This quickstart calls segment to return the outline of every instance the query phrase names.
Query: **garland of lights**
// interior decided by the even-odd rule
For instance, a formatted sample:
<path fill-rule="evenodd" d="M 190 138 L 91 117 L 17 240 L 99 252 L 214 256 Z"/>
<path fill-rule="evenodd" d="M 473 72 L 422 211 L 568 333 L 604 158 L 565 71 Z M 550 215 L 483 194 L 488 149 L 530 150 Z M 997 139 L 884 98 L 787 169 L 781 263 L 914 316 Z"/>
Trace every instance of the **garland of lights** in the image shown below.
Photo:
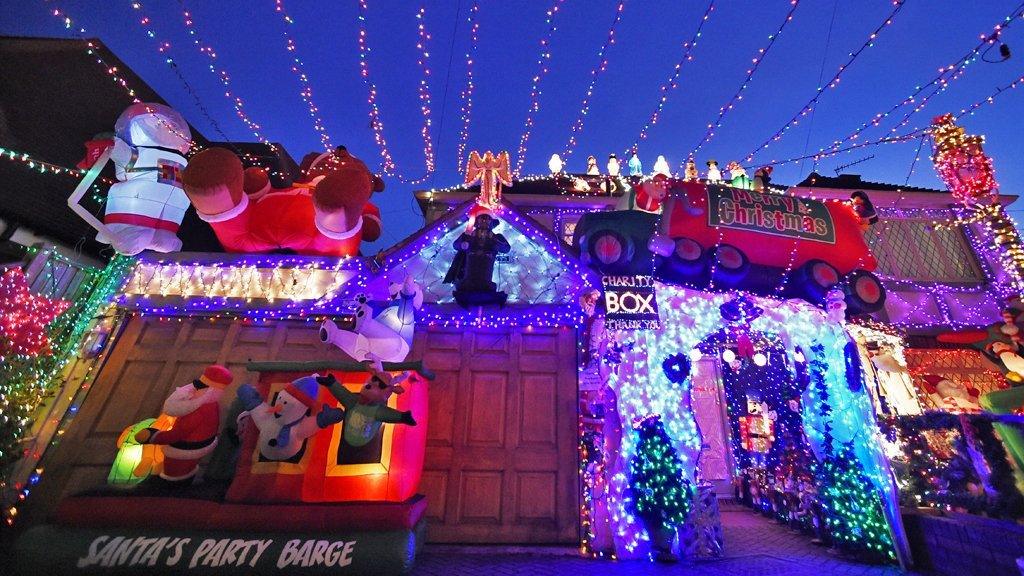
<path fill-rule="evenodd" d="M 370 73 L 368 58 L 370 52 L 367 27 L 368 0 L 358 0 L 358 19 L 359 23 L 358 46 L 360 74 L 367 91 L 367 100 L 369 120 L 381 158 L 381 169 L 387 175 L 394 176 L 404 183 L 415 184 L 423 182 L 431 176 L 435 169 L 435 160 L 433 144 L 430 134 L 431 124 L 431 100 L 428 80 L 431 73 L 428 65 L 429 51 L 426 44 L 431 37 L 426 30 L 424 20 L 425 6 L 421 5 L 416 15 L 418 35 L 417 46 L 418 52 L 417 64 L 423 73 L 417 88 L 420 110 L 424 120 L 421 130 L 426 171 L 420 178 L 410 179 L 398 172 L 385 136 L 384 125 L 377 100 L 378 89 Z"/>
<path fill-rule="evenodd" d="M 547 30 L 540 42 L 541 49 L 537 61 L 537 71 L 532 78 L 530 93 L 530 104 L 517 151 L 516 165 L 513 173 L 517 178 L 525 162 L 528 143 L 534 124 L 534 117 L 539 112 L 540 106 L 539 98 L 541 94 L 539 86 L 542 79 L 548 72 L 548 62 L 551 58 L 551 43 L 552 37 L 557 28 L 554 24 L 554 17 L 560 9 L 565 0 L 554 0 L 552 6 L 547 10 L 545 22 Z"/>
<path fill-rule="evenodd" d="M 141 1 L 133 0 L 130 4 L 133 10 L 140 13 L 139 23 L 148 38 L 155 42 L 157 51 L 191 97 L 195 105 L 218 134 L 223 138 L 224 142 L 231 142 L 231 138 L 226 135 L 204 105 L 198 93 L 185 77 L 177 63 L 169 54 L 171 46 L 170 42 L 159 40 L 153 27 L 152 20 L 145 12 Z"/>
<path fill-rule="evenodd" d="M 470 26 L 470 45 L 465 54 L 466 70 L 466 85 L 460 94 L 461 104 L 461 125 L 456 157 L 457 170 L 461 172 L 464 168 L 464 153 L 468 143 L 470 123 L 473 107 L 473 94 L 475 89 L 474 74 L 473 68 L 477 51 L 479 39 L 479 22 L 477 21 L 479 9 L 479 0 L 474 0 L 469 12 L 467 22 Z"/>
<path fill-rule="evenodd" d="M 979 52 L 986 46 L 990 46 L 997 42 L 1001 33 L 1014 22 L 1016 18 L 1024 15 L 1021 10 L 1022 3 L 999 23 L 995 25 L 991 33 L 981 35 L 982 41 L 953 64 L 939 68 L 939 74 L 928 82 L 916 87 L 915 91 L 903 100 L 884 112 L 878 113 L 870 120 L 864 123 L 852 133 L 841 139 L 833 141 L 827 148 L 837 148 L 850 141 L 859 138 L 860 134 L 870 127 L 878 126 L 895 111 L 908 104 L 915 102 L 918 95 L 937 84 L 945 86 L 959 78 L 964 74 L 966 67 L 973 63 L 979 56 Z M 823 152 L 827 147 L 823 147 L 818 152 Z"/>
<path fill-rule="evenodd" d="M 577 135 L 583 132 L 585 120 L 590 110 L 590 101 L 595 89 L 599 76 L 606 70 L 608 62 L 606 54 L 611 45 L 615 44 L 615 33 L 617 26 L 620 22 L 626 5 L 626 0 L 619 0 L 615 10 L 615 16 L 609 29 L 605 40 L 598 52 L 598 65 L 590 71 L 590 82 L 585 91 L 577 117 L 571 126 L 570 135 L 562 155 L 563 160 L 567 160 L 574 150 L 577 143 Z"/>
<path fill-rule="evenodd" d="M 301 87 L 299 94 L 307 106 L 309 115 L 313 122 L 313 128 L 318 135 L 324 148 L 329 151 L 333 149 L 330 137 L 326 130 L 318 108 L 313 99 L 313 91 L 304 64 L 298 54 L 296 44 L 289 28 L 296 22 L 286 11 L 283 0 L 274 0 L 275 4 L 274 12 L 279 14 L 284 24 L 284 34 L 287 53 L 291 53 L 292 64 L 290 68 L 297 78 Z"/>
<path fill-rule="evenodd" d="M 85 28 L 76 24 L 67 13 L 58 8 L 54 8 L 50 13 L 56 18 L 61 20 L 66 30 L 72 30 L 86 46 L 86 54 L 91 56 L 113 82 L 125 91 L 126 95 L 130 98 L 132 103 L 143 103 L 136 93 L 134 89 L 130 87 L 125 79 L 118 74 L 119 67 L 110 64 L 103 58 L 97 45 L 91 40 L 87 38 L 87 32 Z M 189 135 L 184 134 L 163 120 L 159 120 L 161 125 L 184 141 L 190 143 L 190 151 L 194 153 L 197 149 L 194 142 Z"/>
<path fill-rule="evenodd" d="M 829 321 L 823 310 L 796 300 L 783 301 L 747 295 L 765 313 L 750 322 L 748 332 L 774 336 L 788 360 L 769 360 L 799 367 L 806 355 L 817 363 L 815 378 L 818 383 L 801 396 L 800 420 L 813 453 L 820 459 L 843 457 L 842 465 L 856 472 L 855 476 L 835 475 L 843 481 L 836 486 L 837 501 L 853 497 L 880 503 L 891 483 L 883 464 L 884 458 L 877 443 L 871 402 L 864 387 L 850 380 L 846 357 L 847 337 L 841 325 Z M 657 284 L 655 288 L 663 327 L 657 330 L 634 332 L 610 332 L 605 337 L 608 344 L 604 362 L 611 364 L 607 384 L 614 394 L 617 420 L 624 423 L 635 422 L 650 414 L 659 414 L 674 448 L 683 463 L 688 479 L 696 464 L 702 442 L 687 400 L 690 392 L 689 380 L 676 385 L 660 366 L 667 356 L 689 351 L 691 360 L 709 351 L 701 344 L 722 331 L 723 323 L 720 307 L 736 297 L 736 293 L 710 293 Z M 608 483 L 606 499 L 612 531 L 620 557 L 646 556 L 648 539 L 634 512 L 627 465 L 638 452 L 637 441 L 620 429 L 621 444 L 606 472 Z M 879 508 L 857 510 L 836 505 L 835 511 L 843 513 L 843 523 L 860 525 L 862 532 L 846 535 L 855 543 L 864 542 L 866 547 L 881 546 L 874 538 Z M 793 455 L 780 448 L 785 465 L 794 465 Z M 891 557 L 891 547 L 876 550 L 884 556 Z M 852 446 L 853 452 L 840 452 L 842 445 Z"/>
<path fill-rule="evenodd" d="M 856 50 L 850 54 L 848 60 L 840 66 L 830 81 L 824 85 L 818 87 L 814 96 L 778 130 L 752 151 L 746 155 L 745 162 L 750 162 L 757 153 L 766 148 L 773 142 L 780 140 L 787 131 L 798 123 L 800 119 L 810 113 L 827 90 L 832 89 L 839 85 L 841 76 L 845 70 L 849 68 L 861 53 L 873 46 L 876 38 L 886 27 L 890 25 L 895 17 L 904 7 L 906 0 L 893 0 L 894 8 L 886 17 L 869 35 L 863 44 Z"/>
<path fill-rule="evenodd" d="M 995 179 L 992 159 L 983 151 L 984 137 L 979 135 L 967 135 L 962 127 L 957 125 L 952 114 L 944 114 L 933 121 L 931 134 L 935 144 L 935 149 L 932 160 L 938 174 L 954 197 L 970 211 L 983 212 L 978 216 L 994 239 L 994 246 L 1005 271 L 1011 276 L 1014 289 L 1019 293 L 1024 293 L 1024 245 L 1012 221 L 995 197 L 998 193 L 998 184 Z"/>
<path fill-rule="evenodd" d="M 102 271 L 88 270 L 79 290 L 80 296 L 72 302 L 70 308 L 49 325 L 48 332 L 50 353 L 36 356 L 31 362 L 21 362 L 17 368 L 10 362 L 0 363 L 0 368 L 4 373 L 0 380 L 3 420 L 3 434 L 0 438 L 0 461 L 5 465 L 13 459 L 23 456 L 38 463 L 47 447 L 37 445 L 23 454 L 12 454 L 8 448 L 22 438 L 30 417 L 41 404 L 62 383 L 61 372 L 75 354 L 91 324 L 121 286 L 128 270 L 134 264 L 132 259 L 118 254 Z M 26 499 L 32 486 L 38 483 L 42 470 L 36 467 L 27 481 L 9 481 L 5 477 L 0 484 L 5 500 L 3 514 L 7 525 L 12 525 L 18 512 L 16 503 Z M 56 444 L 64 433 L 69 421 L 77 412 L 80 401 L 70 406 L 60 426 L 49 442 L 49 446 Z M 83 379 L 82 390 L 87 389 L 88 373 Z M 68 260 L 50 252 L 49 258 Z"/>
<path fill-rule="evenodd" d="M 683 46 L 684 52 L 681 59 L 676 64 L 670 77 L 659 89 L 660 96 L 657 105 L 647 121 L 643 126 L 627 154 L 636 152 L 639 142 L 647 139 L 648 132 L 659 120 L 668 99 L 668 93 L 678 87 L 678 80 L 684 64 L 693 59 L 692 52 L 696 47 L 704 26 L 710 17 L 715 5 L 715 0 L 711 0 L 703 14 L 694 35 Z"/>
<path fill-rule="evenodd" d="M 214 48 L 198 34 L 192 14 L 185 5 L 184 0 L 178 0 L 181 7 L 183 23 L 194 47 L 202 54 L 210 58 L 206 68 L 220 81 L 224 88 L 223 95 L 231 104 L 237 116 L 247 127 L 256 139 L 270 147 L 271 151 L 278 152 L 276 146 L 263 136 L 261 126 L 250 118 L 244 108 L 244 103 L 241 97 L 233 94 L 230 76 L 224 68 L 217 66 L 217 54 Z"/>
<path fill-rule="evenodd" d="M 767 54 L 792 18 L 799 4 L 799 0 L 790 0 L 791 6 L 785 18 L 775 32 L 768 37 L 768 43 L 764 48 L 760 48 L 752 60 L 752 65 L 747 71 L 746 76 L 736 93 L 722 106 L 716 119 L 708 125 L 706 132 L 698 143 L 685 158 L 690 159 L 695 157 L 697 152 L 714 137 L 716 130 L 720 128 L 727 113 L 733 109 L 738 103 Z"/>

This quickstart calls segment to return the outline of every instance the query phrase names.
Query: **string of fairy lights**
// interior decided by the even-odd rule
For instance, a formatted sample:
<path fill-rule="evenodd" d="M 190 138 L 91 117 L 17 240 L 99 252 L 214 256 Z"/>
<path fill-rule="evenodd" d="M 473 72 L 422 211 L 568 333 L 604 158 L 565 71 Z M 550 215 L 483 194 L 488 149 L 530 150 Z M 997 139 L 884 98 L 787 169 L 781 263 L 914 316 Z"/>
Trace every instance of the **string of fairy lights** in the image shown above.
<path fill-rule="evenodd" d="M 639 142 L 646 140 L 650 129 L 656 124 L 660 118 L 668 99 L 670 92 L 678 88 L 679 80 L 684 64 L 693 60 L 693 52 L 696 48 L 704 27 L 715 8 L 715 1 L 711 0 L 699 21 L 698 25 L 694 34 L 688 41 L 683 44 L 683 55 L 674 67 L 672 73 L 666 82 L 659 87 L 659 98 L 654 110 L 638 134 L 631 147 L 627 152 L 636 152 Z"/>
<path fill-rule="evenodd" d="M 465 54 L 466 80 L 464 89 L 460 92 L 461 108 L 461 122 L 456 155 L 456 169 L 460 171 L 463 169 L 463 160 L 468 142 L 473 108 L 473 98 L 475 87 L 474 65 L 479 42 L 479 24 L 478 20 L 479 8 L 479 0 L 474 0 L 466 20 L 469 25 L 469 46 Z"/>
<path fill-rule="evenodd" d="M 208 58 L 207 68 L 210 72 L 224 87 L 223 95 L 231 103 L 236 115 L 246 126 L 257 140 L 269 146 L 273 152 L 277 152 L 277 147 L 262 134 L 262 128 L 260 124 L 252 120 L 245 109 L 245 104 L 242 98 L 233 92 L 230 74 L 222 66 L 218 66 L 217 52 L 210 43 L 206 42 L 199 33 L 192 14 L 185 4 L 183 0 L 179 0 L 183 25 L 197 51 Z"/>
<path fill-rule="evenodd" d="M 707 129 L 699 142 L 695 145 L 686 158 L 693 159 L 700 150 L 711 141 L 722 124 L 726 115 L 738 104 L 764 59 L 786 27 L 793 20 L 793 15 L 799 5 L 799 0 L 790 0 L 790 8 L 782 22 L 773 34 L 769 35 L 767 44 L 763 47 L 758 49 L 751 61 L 752 63 L 738 89 L 719 110 L 717 118 L 707 125 Z"/>
<path fill-rule="evenodd" d="M 843 73 L 849 68 L 864 51 L 875 45 L 875 41 L 880 33 L 887 27 L 891 25 L 894 19 L 904 7 L 906 0 L 895 0 L 893 3 L 894 7 L 880 24 L 870 33 L 868 37 L 860 47 L 850 54 L 848 59 L 840 66 L 832 78 L 825 85 L 818 86 L 814 96 L 795 113 L 784 125 L 746 155 L 745 162 L 750 162 L 758 152 L 770 146 L 771 143 L 780 140 L 787 131 L 798 124 L 800 119 L 811 113 L 827 90 L 836 88 L 839 84 Z"/>
<path fill-rule="evenodd" d="M 313 122 L 313 127 L 319 138 L 325 150 L 333 150 L 331 139 L 326 129 L 318 108 L 313 98 L 313 89 L 303 62 L 299 55 L 296 43 L 290 29 L 296 23 L 286 10 L 283 0 L 275 0 L 274 12 L 279 15 L 284 24 L 283 31 L 286 49 L 289 54 L 291 61 L 290 69 L 298 80 L 301 88 L 299 93 L 308 110 L 309 116 Z"/>
<path fill-rule="evenodd" d="M 577 136 L 582 133 L 586 118 L 589 113 L 593 94 L 600 76 L 607 68 L 608 64 L 607 53 L 610 47 L 615 44 L 617 26 L 621 21 L 626 5 L 626 0 L 619 0 L 615 9 L 615 15 L 607 33 L 606 38 L 599 50 L 597 55 L 598 63 L 590 72 L 590 81 L 586 89 L 576 118 L 571 125 L 570 135 L 562 154 L 562 159 L 567 159 L 573 152 L 577 144 Z"/>
<path fill-rule="evenodd" d="M 551 44 L 553 36 L 557 28 L 553 22 L 565 0 L 554 0 L 553 4 L 546 12 L 545 24 L 546 30 L 540 41 L 540 50 L 536 65 L 537 69 L 531 80 L 531 85 L 529 95 L 530 102 L 522 133 L 520 137 L 516 157 L 516 162 L 513 173 L 517 178 L 521 172 L 525 162 L 529 139 L 534 126 L 535 116 L 540 111 L 540 98 L 541 94 L 540 85 L 543 78 L 548 72 L 548 63 L 551 58 Z"/>
<path fill-rule="evenodd" d="M 908 104 L 916 103 L 918 95 L 935 86 L 943 87 L 962 77 L 968 66 L 977 60 L 982 50 L 993 45 L 998 42 L 1001 34 L 1018 18 L 1024 16 L 1024 3 L 1021 3 L 1009 14 L 993 27 L 990 33 L 980 35 L 981 41 L 954 63 L 948 66 L 940 67 L 936 76 L 926 83 L 917 86 L 911 94 L 892 107 L 883 112 L 879 112 L 848 135 L 834 142 L 818 151 L 823 151 L 827 148 L 837 148 L 850 141 L 858 139 L 863 132 L 869 128 L 878 126 L 882 123 L 891 115 Z"/>
<path fill-rule="evenodd" d="M 213 118 L 196 90 L 185 76 L 175 60 L 171 55 L 171 42 L 158 38 L 152 19 L 145 10 L 141 1 L 133 0 L 130 4 L 131 8 L 139 14 L 138 22 L 147 37 L 153 41 L 159 54 L 192 99 L 196 107 L 207 121 L 226 143 L 232 141 L 224 132 L 217 121 Z"/>
<path fill-rule="evenodd" d="M 367 25 L 369 6 L 368 0 L 358 0 L 358 48 L 360 75 L 367 92 L 367 101 L 369 121 L 381 159 L 381 170 L 387 175 L 393 176 L 403 183 L 416 184 L 426 181 L 433 173 L 435 169 L 434 145 L 431 136 L 431 102 L 429 86 L 429 79 L 431 72 L 429 66 L 429 51 L 427 46 L 430 36 L 426 29 L 424 20 L 425 6 L 421 5 L 416 15 L 417 21 L 417 45 L 418 55 L 417 64 L 421 71 L 422 76 L 417 87 L 417 92 L 423 123 L 421 130 L 425 168 L 425 173 L 417 178 L 410 178 L 398 171 L 385 134 L 385 128 L 378 102 L 378 87 L 371 74 L 369 55 L 372 50 L 370 46 Z M 468 136 L 468 120 L 464 120 L 464 128 Z"/>

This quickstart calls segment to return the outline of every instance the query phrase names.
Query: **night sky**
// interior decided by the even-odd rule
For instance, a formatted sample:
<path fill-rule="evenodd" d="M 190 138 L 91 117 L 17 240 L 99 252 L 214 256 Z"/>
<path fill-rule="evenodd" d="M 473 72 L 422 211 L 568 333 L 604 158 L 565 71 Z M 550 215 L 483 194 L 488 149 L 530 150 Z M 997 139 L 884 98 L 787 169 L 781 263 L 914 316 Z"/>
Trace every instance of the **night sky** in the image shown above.
<path fill-rule="evenodd" d="M 969 50 L 1018 5 L 1018 0 L 908 0 L 905 7 L 843 75 L 838 88 L 827 90 L 815 112 L 756 158 L 754 163 L 811 154 L 899 102 Z M 736 106 L 697 160 L 740 160 L 793 116 L 815 93 L 893 8 L 884 0 L 803 0 Z M 57 2 L 5 2 L 0 30 L 5 35 L 69 36 L 48 10 L 58 5 L 127 63 L 210 139 L 256 140 L 222 95 L 223 88 L 185 34 L 180 1 L 150 0 L 143 4 L 158 40 L 170 42 L 169 52 L 220 129 L 214 128 L 147 37 L 129 0 Z M 598 79 L 582 134 L 566 169 L 583 172 L 587 155 L 596 155 L 602 168 L 610 151 L 623 155 L 657 104 L 659 86 L 668 78 L 707 6 L 707 1 L 659 2 L 628 0 L 604 72 Z M 234 90 L 269 139 L 283 143 L 295 159 L 321 148 L 285 49 L 284 25 L 271 0 L 187 2 L 199 34 L 217 51 L 219 64 L 230 73 Z M 717 3 L 691 61 L 687 63 L 658 123 L 639 149 L 647 171 L 660 153 L 675 167 L 700 140 L 719 108 L 736 92 L 753 57 L 782 22 L 790 2 L 724 0 Z M 480 40 L 474 69 L 476 86 L 468 150 L 510 150 L 515 163 L 550 1 L 480 1 Z M 357 2 L 283 0 L 295 23 L 290 27 L 326 127 L 335 144 L 344 144 L 374 167 L 380 160 L 368 119 L 367 92 L 359 77 Z M 552 152 L 563 150 L 615 12 L 618 0 L 566 0 L 556 17 L 548 73 L 541 82 L 538 111 L 522 174 L 543 173 Z M 399 172 L 415 177 L 424 171 L 417 88 L 417 2 L 369 0 L 370 70 L 377 84 L 380 112 Z M 466 83 L 465 53 L 469 45 L 468 13 L 473 0 L 426 3 L 431 90 L 438 170 L 425 186 L 446 187 L 462 181 L 456 154 L 460 127 L 460 94 Z M 1015 195 L 1024 167 L 1018 160 L 1024 143 L 1020 120 L 1024 112 L 1024 90 L 1014 90 L 960 121 L 971 132 L 984 134 L 1004 193 Z M 1018 19 L 1002 36 L 1015 55 L 1003 64 L 976 62 L 900 131 L 924 127 L 936 113 L 960 110 L 1024 74 L 1024 21 Z M 844 164 L 875 156 L 845 170 L 871 180 L 902 184 L 907 179 L 918 141 L 865 148 L 822 160 L 816 169 L 827 176 Z M 422 221 L 410 191 L 416 188 L 389 178 L 387 192 L 375 199 L 384 213 L 385 235 L 367 251 L 389 246 L 417 229 Z M 925 144 L 910 185 L 940 187 L 928 158 L 930 143 Z M 794 185 L 812 170 L 812 161 L 777 167 L 774 181 Z M 882 126 L 864 133 L 866 140 L 880 137 L 904 115 L 902 109 Z M 1024 205 L 1018 202 L 1013 211 L 1019 217 Z M 986 56 L 998 60 L 998 49 Z"/>

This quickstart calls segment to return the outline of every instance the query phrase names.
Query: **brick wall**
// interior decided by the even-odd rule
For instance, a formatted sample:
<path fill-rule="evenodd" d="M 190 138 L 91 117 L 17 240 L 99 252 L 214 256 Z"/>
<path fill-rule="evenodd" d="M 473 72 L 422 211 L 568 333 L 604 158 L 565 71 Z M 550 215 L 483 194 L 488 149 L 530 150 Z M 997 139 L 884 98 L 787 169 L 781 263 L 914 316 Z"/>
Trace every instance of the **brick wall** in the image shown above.
<path fill-rule="evenodd" d="M 940 516 L 923 512 L 904 512 L 904 521 L 917 571 L 947 576 L 1008 576 L 1020 574 L 1015 561 L 1017 557 L 1024 556 L 1024 527 L 1016 523 L 956 513 Z"/>

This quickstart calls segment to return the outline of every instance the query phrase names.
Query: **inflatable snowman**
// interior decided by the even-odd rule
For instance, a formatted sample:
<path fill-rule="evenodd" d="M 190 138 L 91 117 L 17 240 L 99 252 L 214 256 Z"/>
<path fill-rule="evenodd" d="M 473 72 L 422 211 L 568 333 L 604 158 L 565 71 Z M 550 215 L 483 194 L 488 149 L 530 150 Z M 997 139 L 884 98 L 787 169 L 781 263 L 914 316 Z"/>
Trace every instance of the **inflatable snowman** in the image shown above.
<path fill-rule="evenodd" d="M 240 428 L 244 418 L 251 418 L 259 432 L 257 444 L 261 458 L 273 461 L 287 461 L 298 455 L 304 446 L 305 441 L 319 430 L 342 421 L 345 415 L 343 410 L 323 404 L 319 412 L 315 413 L 318 391 L 317 374 L 295 380 L 273 396 L 270 402 L 264 401 L 257 390 L 248 384 L 241 386 L 238 391 L 238 397 L 245 411 L 238 416 Z"/>
<path fill-rule="evenodd" d="M 178 112 L 162 104 L 150 103 L 137 103 L 128 107 L 116 121 L 113 144 L 99 157 L 68 202 L 72 208 L 98 230 L 97 241 L 109 244 L 122 254 L 133 255 L 147 249 L 159 252 L 170 252 L 180 250 L 182 243 L 176 234 L 190 203 L 182 188 L 181 175 L 187 163 L 185 156 L 191 145 L 191 134 L 188 124 Z M 98 222 L 77 203 L 95 180 L 108 158 L 114 163 L 117 182 L 109 188 L 103 222 Z"/>

